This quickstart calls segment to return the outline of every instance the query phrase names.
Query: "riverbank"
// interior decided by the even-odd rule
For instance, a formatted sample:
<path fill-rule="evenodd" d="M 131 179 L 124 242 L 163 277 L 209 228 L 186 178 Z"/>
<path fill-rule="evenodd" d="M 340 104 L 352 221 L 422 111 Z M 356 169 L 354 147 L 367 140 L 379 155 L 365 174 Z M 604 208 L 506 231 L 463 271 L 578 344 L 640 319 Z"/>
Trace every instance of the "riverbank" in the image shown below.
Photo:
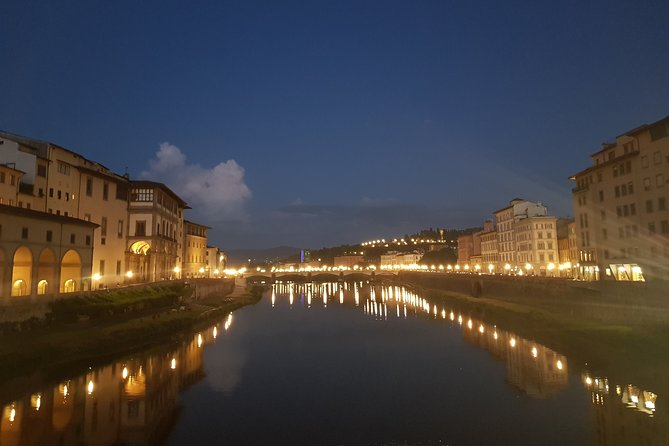
<path fill-rule="evenodd" d="M 532 305 L 531 296 L 524 296 L 516 302 L 492 297 L 474 297 L 468 294 L 437 288 L 433 282 L 428 286 L 420 281 L 403 279 L 400 283 L 417 288 L 430 302 L 438 302 L 467 316 L 483 320 L 546 346 L 568 357 L 573 369 L 619 378 L 623 381 L 632 381 L 639 385 L 657 383 L 657 373 L 666 374 L 669 370 L 669 358 L 666 354 L 669 349 L 669 324 L 655 320 L 651 323 L 640 323 L 636 318 L 628 323 L 613 323 L 593 319 L 576 311 L 570 311 L 567 306 L 556 308 L 545 308 L 540 305 Z"/>
<path fill-rule="evenodd" d="M 83 300 L 64 300 L 55 306 L 61 308 L 53 313 L 51 322 L 36 325 L 28 330 L 4 332 L 0 346 L 0 381 L 19 376 L 29 376 L 35 374 L 52 375 L 64 371 L 98 364 L 117 356 L 148 348 L 156 344 L 178 340 L 185 332 L 195 329 L 243 306 L 255 303 L 260 299 L 260 290 L 246 288 L 245 282 L 238 280 L 224 292 L 210 294 L 206 297 L 195 299 L 192 286 L 175 285 L 157 285 L 162 288 L 150 290 L 149 287 L 115 291 L 115 299 L 101 304 L 105 311 L 96 310 L 95 317 L 84 311 L 95 298 Z M 72 322 L 73 315 L 80 315 Z"/>

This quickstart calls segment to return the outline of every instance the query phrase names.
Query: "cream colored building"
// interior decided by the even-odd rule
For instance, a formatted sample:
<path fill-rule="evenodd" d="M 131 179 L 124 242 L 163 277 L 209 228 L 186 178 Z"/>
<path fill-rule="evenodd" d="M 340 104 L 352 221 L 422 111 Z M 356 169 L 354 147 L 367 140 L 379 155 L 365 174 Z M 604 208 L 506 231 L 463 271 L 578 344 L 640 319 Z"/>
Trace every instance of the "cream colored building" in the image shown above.
<path fill-rule="evenodd" d="M 536 203 L 518 198 L 514 198 L 507 207 L 501 209 L 494 212 L 496 223 L 498 242 L 498 262 L 495 270 L 509 272 L 518 265 L 516 239 L 514 232 L 515 225 L 518 220 L 525 218 L 547 215 L 547 208 L 540 203 Z"/>
<path fill-rule="evenodd" d="M 603 144 L 602 149 L 591 155 L 592 166 L 572 176 L 577 186 L 573 189 L 573 203 L 576 225 L 576 235 L 579 253 L 578 269 L 580 277 L 587 279 L 643 280 L 650 277 L 654 278 L 669 279 L 669 209 L 667 205 L 669 183 L 669 116 L 651 124 L 643 125 L 617 136 L 613 142 Z"/>
<path fill-rule="evenodd" d="M 457 264 L 462 267 L 469 265 L 474 249 L 474 238 L 472 233 L 468 234 L 464 234 L 459 236 L 457 240 Z"/>
<path fill-rule="evenodd" d="M 127 178 L 115 174 L 99 163 L 89 160 L 77 153 L 52 143 L 0 132 L 0 161 L 9 162 L 21 167 L 24 172 L 19 185 L 17 206 L 37 210 L 51 214 L 73 217 L 96 223 L 100 227 L 95 233 L 93 242 L 94 252 L 92 277 L 94 288 L 109 286 L 124 282 L 125 266 L 126 237 L 128 220 L 128 196 L 129 182 Z"/>
<path fill-rule="evenodd" d="M 352 268 L 357 265 L 364 263 L 364 259 L 363 255 L 345 255 L 341 256 L 334 256 L 334 266 L 335 268 L 339 267 L 343 267 Z"/>
<path fill-rule="evenodd" d="M 227 264 L 227 257 L 225 253 L 215 246 L 207 246 L 206 253 L 207 253 L 206 262 L 206 270 L 209 277 L 217 277 L 223 274 Z"/>
<path fill-rule="evenodd" d="M 87 290 L 91 288 L 91 266 L 93 254 L 93 234 L 97 225 L 75 218 L 55 215 L 9 205 L 0 205 L 0 295 L 7 304 L 10 297 L 52 295 Z"/>
<path fill-rule="evenodd" d="M 494 225 L 490 225 L 489 229 L 485 229 L 480 233 L 481 241 L 481 272 L 493 273 L 497 272 L 497 266 L 499 262 L 499 253 L 498 246 L 499 244 L 497 231 L 494 227 Z"/>
<path fill-rule="evenodd" d="M 0 204 L 3 204 L 11 206 L 15 206 L 18 204 L 19 186 L 20 177 L 25 173 L 5 164 L 0 164 Z"/>
<path fill-rule="evenodd" d="M 184 240 L 183 273 L 184 277 L 203 277 L 209 275 L 207 264 L 207 244 L 209 227 L 186 220 L 184 220 Z"/>
<path fill-rule="evenodd" d="M 404 253 L 391 251 L 385 254 L 381 255 L 380 260 L 380 266 L 384 268 L 388 268 L 416 265 L 421 260 L 423 256 L 421 253 L 417 252 Z"/>
<path fill-rule="evenodd" d="M 189 207 L 183 200 L 164 184 L 155 181 L 132 181 L 129 197 L 128 217 L 129 225 L 127 237 L 126 266 L 126 282 L 134 283 L 147 282 L 180 278 L 180 273 L 183 268 L 182 250 L 184 233 L 183 224 L 183 211 Z"/>
<path fill-rule="evenodd" d="M 516 273 L 556 277 L 559 272 L 559 258 L 557 234 L 557 218 L 552 216 L 537 216 L 522 218 L 515 221 L 513 226 L 516 250 L 515 257 L 516 264 L 508 264 L 510 268 L 504 270 L 514 269 Z"/>
<path fill-rule="evenodd" d="M 578 262 L 575 233 L 575 225 L 573 219 L 558 219 L 557 223 L 558 245 L 558 252 L 560 267 L 560 277 L 577 278 L 577 269 L 576 265 Z"/>

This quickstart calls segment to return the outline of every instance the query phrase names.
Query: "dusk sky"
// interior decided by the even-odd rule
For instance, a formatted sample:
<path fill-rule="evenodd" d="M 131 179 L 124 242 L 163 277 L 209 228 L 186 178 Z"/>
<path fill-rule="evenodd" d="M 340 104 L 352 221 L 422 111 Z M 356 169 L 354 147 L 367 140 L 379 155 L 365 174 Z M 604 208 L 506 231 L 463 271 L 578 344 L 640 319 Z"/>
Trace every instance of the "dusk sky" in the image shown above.
<path fill-rule="evenodd" d="M 3 0 L 0 18 L 0 129 L 57 143 L 124 174 L 166 182 L 194 208 L 187 217 L 213 227 L 209 240 L 224 249 L 286 245 L 311 248 L 405 234 L 426 227 L 475 227 L 515 196 L 542 201 L 554 215 L 572 216 L 569 175 L 587 167 L 601 143 L 627 130 L 669 115 L 669 1 L 350 1 L 129 2 L 59 1 L 32 2 Z"/>

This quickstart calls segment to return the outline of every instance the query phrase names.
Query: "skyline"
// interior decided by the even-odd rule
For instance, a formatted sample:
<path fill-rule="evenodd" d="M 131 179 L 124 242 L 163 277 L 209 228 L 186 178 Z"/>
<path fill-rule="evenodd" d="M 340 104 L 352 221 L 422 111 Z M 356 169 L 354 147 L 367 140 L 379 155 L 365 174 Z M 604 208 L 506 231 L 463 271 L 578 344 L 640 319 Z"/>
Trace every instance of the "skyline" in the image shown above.
<path fill-rule="evenodd" d="M 617 134 L 667 116 L 669 33 L 663 22 L 669 5 L 652 1 L 640 6 L 625 2 L 582 4 L 571 2 L 557 12 L 547 3 L 504 8 L 497 5 L 424 2 L 420 4 L 335 2 L 238 5 L 230 3 L 198 11 L 175 2 L 153 9 L 150 4 L 83 8 L 45 4 L 39 11 L 12 1 L 0 23 L 0 50 L 11 63 L 0 74 L 0 86 L 5 106 L 0 109 L 0 129 L 54 142 L 104 164 L 118 173 L 165 182 L 196 208 L 187 217 L 213 227 L 211 242 L 226 248 L 261 248 L 286 244 L 312 248 L 413 232 L 424 227 L 473 227 L 516 196 L 544 202 L 554 216 L 572 215 L 569 176 L 589 165 L 589 155 Z"/>

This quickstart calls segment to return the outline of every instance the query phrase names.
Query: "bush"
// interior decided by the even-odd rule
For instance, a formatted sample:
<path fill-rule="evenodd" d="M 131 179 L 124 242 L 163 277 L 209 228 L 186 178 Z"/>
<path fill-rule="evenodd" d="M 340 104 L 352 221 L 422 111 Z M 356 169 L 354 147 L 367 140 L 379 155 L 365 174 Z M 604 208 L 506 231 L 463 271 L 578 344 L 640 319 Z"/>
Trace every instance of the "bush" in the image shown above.
<path fill-rule="evenodd" d="M 98 291 L 57 299 L 49 304 L 49 320 L 56 322 L 74 322 L 83 317 L 93 319 L 98 319 L 120 313 L 132 312 L 155 308 L 163 308 L 172 306 L 179 302 L 186 291 L 183 284 L 170 284 L 168 285 L 154 285 L 143 287 L 135 287 L 126 289 Z"/>

